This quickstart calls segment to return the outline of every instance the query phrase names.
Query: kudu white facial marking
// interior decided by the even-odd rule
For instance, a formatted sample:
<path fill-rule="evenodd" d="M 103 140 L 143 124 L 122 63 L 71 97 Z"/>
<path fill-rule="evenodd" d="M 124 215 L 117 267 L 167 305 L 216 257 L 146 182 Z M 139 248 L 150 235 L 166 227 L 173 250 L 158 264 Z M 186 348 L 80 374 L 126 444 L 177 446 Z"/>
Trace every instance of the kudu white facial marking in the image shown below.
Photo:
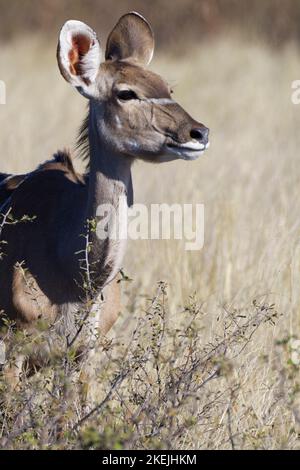
<path fill-rule="evenodd" d="M 174 100 L 165 98 L 151 98 L 143 100 L 149 103 L 157 104 L 162 105 L 168 105 L 176 104 L 176 102 Z"/>

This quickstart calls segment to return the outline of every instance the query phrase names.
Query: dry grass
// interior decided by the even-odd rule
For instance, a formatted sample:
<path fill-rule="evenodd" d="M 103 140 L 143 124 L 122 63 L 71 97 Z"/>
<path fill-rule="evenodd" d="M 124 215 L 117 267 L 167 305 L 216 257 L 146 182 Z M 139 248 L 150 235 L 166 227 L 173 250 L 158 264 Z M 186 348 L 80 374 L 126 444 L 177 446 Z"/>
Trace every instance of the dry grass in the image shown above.
<path fill-rule="evenodd" d="M 102 393 L 106 393 L 125 366 L 120 359 L 129 342 L 132 362 L 140 360 L 135 373 L 125 377 L 92 420 L 77 438 L 66 436 L 55 441 L 55 433 L 47 437 L 38 434 L 43 418 L 22 435 L 15 437 L 11 417 L 3 425 L 12 447 L 119 447 L 260 448 L 299 448 L 298 370 L 290 361 L 291 352 L 289 338 L 299 336 L 300 286 L 300 205 L 297 192 L 300 185 L 299 146 L 300 108 L 291 104 L 291 82 L 300 76 L 299 52 L 292 44 L 277 53 L 257 44 L 240 43 L 238 38 L 220 39 L 187 51 L 183 57 L 158 57 L 153 67 L 175 85 L 176 97 L 193 115 L 211 128 L 211 148 L 204 158 L 194 163 L 177 162 L 159 166 L 148 166 L 138 162 L 134 169 L 135 201 L 140 202 L 184 202 L 205 204 L 205 244 L 202 252 L 186 252 L 182 241 L 153 241 L 129 242 L 125 267 L 133 282 L 124 285 L 124 310 L 112 333 L 113 341 L 108 353 L 115 358 L 110 369 L 100 372 Z M 29 38 L 21 44 L 7 46 L 1 50 L 1 61 L 5 66 L 0 78 L 7 83 L 7 106 L 0 106 L 0 140 L 1 170 L 18 172 L 30 169 L 53 153 L 59 147 L 71 144 L 84 112 L 85 103 L 58 77 L 53 44 L 49 47 Z M 147 348 L 137 357 L 135 343 L 129 340 L 139 318 L 144 321 L 148 296 L 154 295 L 156 282 L 163 279 L 168 282 L 168 295 L 163 294 L 163 309 L 151 309 L 166 325 L 162 352 L 150 352 Z M 183 402 L 172 402 L 175 388 L 169 387 L 173 369 L 185 386 L 186 369 L 175 361 L 188 357 L 189 346 L 194 349 L 195 355 L 188 364 L 196 363 L 200 367 L 189 376 L 189 387 Z M 152 344 L 147 335 L 153 326 L 151 321 L 142 327 L 142 344 L 157 347 L 156 336 Z M 190 335 L 184 305 L 190 317 L 197 311 L 197 320 Z M 158 395 L 157 366 L 160 372 L 164 397 Z M 134 394 L 139 388 L 144 392 L 135 401 Z M 220 350 L 214 347 L 223 341 L 227 344 Z M 159 410 L 152 421 L 149 417 L 154 409 Z M 215 373 L 213 384 L 205 380 Z M 138 409 L 140 421 L 132 419 Z M 266 311 L 266 321 L 257 320 Z M 196 297 L 191 304 L 189 298 L 194 292 Z M 83 416 L 77 409 L 77 419 Z M 63 413 L 57 404 L 57 413 Z"/>

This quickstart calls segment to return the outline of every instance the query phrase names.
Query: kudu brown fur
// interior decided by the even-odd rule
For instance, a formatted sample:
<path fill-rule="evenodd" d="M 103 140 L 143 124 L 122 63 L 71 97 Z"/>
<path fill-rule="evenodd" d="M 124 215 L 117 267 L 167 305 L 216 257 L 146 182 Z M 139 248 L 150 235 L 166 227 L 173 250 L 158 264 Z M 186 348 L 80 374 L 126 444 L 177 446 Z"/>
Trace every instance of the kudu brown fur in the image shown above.
<path fill-rule="evenodd" d="M 119 309 L 118 297 L 119 284 L 115 281 L 121 266 L 124 247 L 122 241 L 99 240 L 87 221 L 97 220 L 97 208 L 102 204 L 110 204 L 118 210 L 119 196 L 126 195 L 128 206 L 133 203 L 131 169 L 133 161 L 138 158 L 157 163 L 178 159 L 194 160 L 208 147 L 208 129 L 191 118 L 172 98 L 169 86 L 163 79 L 146 68 L 152 58 L 154 46 L 153 32 L 147 22 L 138 13 L 129 13 L 121 18 L 108 38 L 104 61 L 101 61 L 101 48 L 95 33 L 84 23 L 71 20 L 64 25 L 60 34 L 57 55 L 59 68 L 64 78 L 84 96 L 89 100 L 89 113 L 83 125 L 79 140 L 89 159 L 89 173 L 79 176 L 74 169 L 69 152 L 58 152 L 52 159 L 26 175 L 0 175 L 0 186 L 1 238 L 6 244 L 0 245 L 3 255 L 0 264 L 0 308 L 18 327 L 34 334 L 36 322 L 40 319 L 46 320 L 51 325 L 59 323 L 59 334 L 63 337 L 75 335 L 74 314 L 78 312 L 85 301 L 83 285 L 82 253 L 87 252 L 87 233 L 89 246 L 87 263 L 92 267 L 90 275 L 93 297 L 103 293 L 104 297 L 96 326 L 105 335 L 116 319 Z M 17 223 L 6 223 L 8 214 Z"/>

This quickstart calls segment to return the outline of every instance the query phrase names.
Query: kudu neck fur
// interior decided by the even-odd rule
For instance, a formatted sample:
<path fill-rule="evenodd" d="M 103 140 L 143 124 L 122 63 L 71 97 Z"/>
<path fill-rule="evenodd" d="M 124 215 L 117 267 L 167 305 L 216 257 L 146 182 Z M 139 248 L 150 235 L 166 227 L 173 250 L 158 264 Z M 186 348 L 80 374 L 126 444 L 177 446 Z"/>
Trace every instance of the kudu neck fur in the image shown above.
<path fill-rule="evenodd" d="M 84 217 L 84 222 L 89 221 L 95 221 L 97 224 L 97 217 L 102 206 L 108 208 L 106 221 L 108 230 L 113 227 L 116 222 L 116 218 L 126 224 L 126 216 L 118 213 L 125 209 L 120 202 L 126 200 L 129 208 L 133 203 L 133 193 L 131 169 L 133 161 L 133 158 L 123 155 L 116 150 L 113 150 L 108 139 L 102 133 L 99 124 L 103 118 L 101 115 L 102 111 L 101 106 L 97 103 L 90 102 L 89 107 L 89 112 L 86 124 L 88 127 L 87 132 L 90 168 L 88 182 L 88 192 L 87 205 Z M 94 229 L 90 234 L 90 245 L 89 262 L 94 263 L 101 264 L 103 269 L 106 265 L 108 270 L 105 274 L 108 278 L 103 282 L 109 282 L 117 273 L 118 269 L 120 269 L 125 247 L 125 240 L 120 241 L 107 239 L 102 240 L 97 237 L 97 233 Z"/>
<path fill-rule="evenodd" d="M 126 195 L 128 206 L 133 205 L 133 194 L 131 170 L 133 159 L 128 156 L 124 156 L 117 151 L 111 148 L 109 140 L 103 136 L 99 127 L 99 114 L 101 114 L 101 105 L 91 102 L 89 106 L 89 114 L 87 119 L 88 131 L 88 136 L 89 158 L 90 163 L 88 199 L 86 217 L 88 219 L 95 216 L 99 205 L 104 204 L 111 204 L 116 207 L 118 195 Z"/>

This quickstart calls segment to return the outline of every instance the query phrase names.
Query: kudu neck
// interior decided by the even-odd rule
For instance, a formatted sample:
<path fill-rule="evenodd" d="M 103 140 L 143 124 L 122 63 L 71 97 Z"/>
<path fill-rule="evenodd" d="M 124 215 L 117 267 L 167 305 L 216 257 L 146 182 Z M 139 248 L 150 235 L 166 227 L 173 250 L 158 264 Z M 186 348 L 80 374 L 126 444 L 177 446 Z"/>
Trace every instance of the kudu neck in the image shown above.
<path fill-rule="evenodd" d="M 126 196 L 128 206 L 133 205 L 133 193 L 131 171 L 132 159 L 117 152 L 112 149 L 108 140 L 102 135 L 101 124 L 97 120 L 95 115 L 96 113 L 91 106 L 89 117 L 89 132 L 90 166 L 89 191 L 87 214 L 89 218 L 96 217 L 97 209 L 101 204 L 111 204 L 116 208 L 120 197 Z"/>
<path fill-rule="evenodd" d="M 107 229 L 114 227 L 116 222 L 116 214 L 118 220 L 121 215 L 122 224 L 127 224 L 127 216 L 126 205 L 124 208 L 124 198 L 127 198 L 127 205 L 132 206 L 133 196 L 131 173 L 132 159 L 118 153 L 112 150 L 108 142 L 103 135 L 103 128 L 104 122 L 99 122 L 99 113 L 96 120 L 95 112 L 90 105 L 89 123 L 88 134 L 89 138 L 90 166 L 87 209 L 85 215 L 85 222 L 93 220 L 97 222 L 97 229 L 99 222 L 104 220 Z M 102 288 L 115 277 L 121 267 L 124 251 L 124 241 L 120 241 L 108 238 L 100 238 L 98 231 L 91 230 L 89 237 L 90 246 L 89 257 L 89 262 L 93 269 L 95 278 L 93 279 L 94 285 L 97 289 Z M 103 217 L 103 212 L 109 215 Z"/>

